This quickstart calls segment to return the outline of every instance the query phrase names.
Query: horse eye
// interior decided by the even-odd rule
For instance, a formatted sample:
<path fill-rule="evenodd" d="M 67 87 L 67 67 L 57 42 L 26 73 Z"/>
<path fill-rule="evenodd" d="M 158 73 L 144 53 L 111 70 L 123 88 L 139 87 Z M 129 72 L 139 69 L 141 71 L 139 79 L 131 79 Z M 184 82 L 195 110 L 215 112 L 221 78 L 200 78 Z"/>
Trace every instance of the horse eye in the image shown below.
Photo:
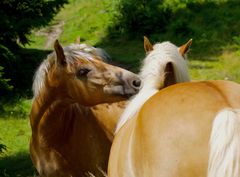
<path fill-rule="evenodd" d="M 79 77 L 85 76 L 92 70 L 85 68 L 81 68 L 83 69 L 78 70 L 77 75 Z"/>

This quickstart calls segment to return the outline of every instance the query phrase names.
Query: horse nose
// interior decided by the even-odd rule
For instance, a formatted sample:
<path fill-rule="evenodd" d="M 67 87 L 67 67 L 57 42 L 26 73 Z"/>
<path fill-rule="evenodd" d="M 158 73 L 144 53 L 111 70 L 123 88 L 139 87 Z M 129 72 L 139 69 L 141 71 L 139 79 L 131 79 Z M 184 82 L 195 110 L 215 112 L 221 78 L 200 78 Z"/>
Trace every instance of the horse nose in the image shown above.
<path fill-rule="evenodd" d="M 135 89 L 139 90 L 140 89 L 142 85 L 142 81 L 138 78 L 134 78 L 131 82 L 131 86 Z"/>
<path fill-rule="evenodd" d="M 136 79 L 132 81 L 132 86 L 136 88 L 140 88 L 141 86 L 141 80 L 140 79 Z"/>

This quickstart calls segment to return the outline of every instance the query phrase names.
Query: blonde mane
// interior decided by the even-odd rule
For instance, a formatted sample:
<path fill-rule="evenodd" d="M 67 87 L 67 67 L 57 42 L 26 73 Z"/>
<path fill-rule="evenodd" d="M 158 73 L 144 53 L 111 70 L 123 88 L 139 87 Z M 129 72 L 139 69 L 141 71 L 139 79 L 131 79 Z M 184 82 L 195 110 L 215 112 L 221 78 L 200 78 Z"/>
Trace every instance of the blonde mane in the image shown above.
<path fill-rule="evenodd" d="M 183 57 L 179 52 L 179 48 L 173 44 L 169 42 L 165 42 L 161 43 L 158 43 L 153 46 L 153 50 L 149 53 L 143 61 L 143 65 L 139 74 L 143 82 L 143 86 L 139 93 L 130 101 L 127 107 L 120 118 L 118 123 L 116 129 L 115 133 L 117 133 L 120 128 L 125 124 L 125 122 L 134 116 L 145 102 L 149 98 L 154 94 L 164 87 L 165 74 L 165 68 L 168 63 L 172 63 L 174 72 L 174 76 L 177 83 L 190 81 L 186 61 Z"/>
<path fill-rule="evenodd" d="M 104 50 L 100 48 L 96 48 L 85 44 L 70 44 L 70 45 L 64 48 L 64 53 L 67 63 L 70 64 L 74 63 L 74 61 L 78 59 L 87 60 L 92 60 L 95 58 L 102 60 L 106 60 L 110 57 L 109 56 Z M 32 89 L 33 91 L 34 97 L 36 97 L 45 85 L 45 82 L 46 76 L 53 64 L 55 63 L 56 59 L 56 54 L 57 53 L 53 52 L 52 53 L 48 55 L 46 59 L 41 63 L 36 72 L 34 76 Z"/>

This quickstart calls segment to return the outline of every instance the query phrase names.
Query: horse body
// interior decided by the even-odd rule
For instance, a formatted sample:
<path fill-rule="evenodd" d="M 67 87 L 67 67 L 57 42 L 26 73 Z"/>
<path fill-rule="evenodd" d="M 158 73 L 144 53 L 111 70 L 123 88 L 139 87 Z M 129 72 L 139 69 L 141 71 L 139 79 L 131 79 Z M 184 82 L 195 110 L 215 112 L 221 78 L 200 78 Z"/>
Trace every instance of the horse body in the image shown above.
<path fill-rule="evenodd" d="M 32 133 L 30 144 L 30 154 L 34 165 L 41 176 L 56 177 L 67 177 L 84 176 L 92 174 L 99 176 L 103 176 L 101 170 L 106 170 L 107 166 L 107 160 L 111 144 L 95 117 L 90 107 L 102 103 L 109 103 L 124 100 L 130 95 L 137 93 L 140 87 L 140 81 L 136 75 L 120 68 L 109 65 L 102 62 L 100 56 L 93 55 L 91 52 L 83 50 L 81 45 L 71 45 L 63 49 L 57 41 L 55 44 L 55 53 L 50 54 L 48 58 L 41 64 L 36 74 L 33 86 L 34 96 L 30 118 Z"/>
<path fill-rule="evenodd" d="M 204 176 L 213 177 L 236 177 L 240 175 L 240 170 L 239 166 L 240 158 L 239 152 L 240 124 L 240 118 L 239 114 L 240 104 L 240 85 L 229 81 L 205 81 L 203 82 L 194 82 L 177 84 L 166 88 L 160 91 L 150 98 L 142 107 L 136 116 L 126 123 L 115 136 L 111 150 L 108 171 L 110 177 L 156 177 L 206 177 Z M 210 148 L 209 146 L 210 136 L 211 137 Z"/>

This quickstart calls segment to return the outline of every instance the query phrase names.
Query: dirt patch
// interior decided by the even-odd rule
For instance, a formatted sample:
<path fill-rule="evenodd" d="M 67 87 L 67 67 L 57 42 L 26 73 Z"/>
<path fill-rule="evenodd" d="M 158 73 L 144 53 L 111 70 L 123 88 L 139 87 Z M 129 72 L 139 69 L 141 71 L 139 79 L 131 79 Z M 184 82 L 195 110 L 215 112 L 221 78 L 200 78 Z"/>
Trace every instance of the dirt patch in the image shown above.
<path fill-rule="evenodd" d="M 59 21 L 58 20 L 55 24 L 51 25 L 46 28 L 44 28 L 36 32 L 36 35 L 41 36 L 47 36 L 47 38 L 46 42 L 44 46 L 44 49 L 48 49 L 52 48 L 54 41 L 59 38 L 60 34 L 62 33 L 64 24 L 65 24 L 63 20 Z"/>

